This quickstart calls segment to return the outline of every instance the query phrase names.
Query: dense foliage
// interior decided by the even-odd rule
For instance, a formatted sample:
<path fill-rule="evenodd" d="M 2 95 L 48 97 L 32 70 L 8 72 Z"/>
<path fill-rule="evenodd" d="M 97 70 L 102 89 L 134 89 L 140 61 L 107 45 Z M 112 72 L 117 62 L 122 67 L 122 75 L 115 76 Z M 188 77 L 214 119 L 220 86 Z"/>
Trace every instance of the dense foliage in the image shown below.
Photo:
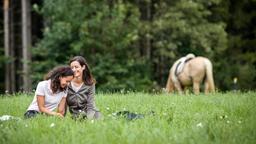
<path fill-rule="evenodd" d="M 139 3 L 131 1 L 97 1 L 69 0 L 65 1 L 61 0 L 50 0 L 45 1 L 41 11 L 46 21 L 46 26 L 44 30 L 44 37 L 35 49 L 35 70 L 40 71 L 43 69 L 48 69 L 54 65 L 66 63 L 68 59 L 74 55 L 81 55 L 86 57 L 98 82 L 100 88 L 111 90 L 129 89 L 148 90 L 155 86 L 164 86 L 169 68 L 174 60 L 190 52 L 200 55 L 204 55 L 213 58 L 214 55 L 221 52 L 227 48 L 227 35 L 225 31 L 225 24 L 221 22 L 212 22 L 209 20 L 212 13 L 208 10 L 210 5 L 219 5 L 221 1 L 212 0 L 212 2 L 196 1 L 174 1 L 170 2 L 164 1 L 155 2 L 151 1 L 143 1 Z M 38 57 L 47 57 L 47 60 L 37 61 Z M 150 14 L 144 14 L 146 9 Z"/>
<path fill-rule="evenodd" d="M 239 1 L 221 0 L 149 0 L 44 0 L 42 5 L 33 4 L 33 10 L 43 16 L 44 26 L 42 39 L 32 48 L 33 54 L 32 65 L 33 63 L 33 73 L 32 78 L 35 84 L 42 79 L 44 74 L 54 66 L 66 64 L 71 57 L 77 55 L 81 55 L 86 58 L 97 81 L 97 87 L 102 90 L 109 91 L 118 91 L 123 89 L 152 91 L 154 89 L 160 89 L 165 86 L 169 70 L 175 60 L 189 53 L 207 57 L 213 61 L 215 81 L 218 89 L 223 90 L 230 90 L 234 88 L 233 80 L 236 76 L 238 80 L 237 88 L 242 89 L 255 89 L 256 85 L 256 57 L 255 50 L 256 40 L 255 36 L 256 4 L 254 0 Z M 1 63 L 0 67 L 5 68 Z M 0 49 L 1 54 L 4 49 Z M 0 63 L 3 59 L 1 56 Z"/>

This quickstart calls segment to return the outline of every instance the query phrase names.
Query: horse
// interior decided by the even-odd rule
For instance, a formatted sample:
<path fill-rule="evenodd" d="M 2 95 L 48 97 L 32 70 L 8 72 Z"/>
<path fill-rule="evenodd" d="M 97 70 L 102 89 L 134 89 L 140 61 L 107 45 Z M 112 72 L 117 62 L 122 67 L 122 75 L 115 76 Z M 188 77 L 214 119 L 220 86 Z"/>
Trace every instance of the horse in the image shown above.
<path fill-rule="evenodd" d="M 196 57 L 195 56 L 194 54 L 189 54 L 184 57 L 180 58 L 179 60 L 175 61 L 169 72 L 169 74 L 166 86 L 166 91 L 169 93 L 175 91 L 173 90 L 178 90 L 179 94 L 182 94 L 184 89 L 189 86 L 193 85 L 193 90 L 194 94 L 199 94 L 200 92 L 200 85 L 203 81 L 204 83 L 204 91 L 206 94 L 210 92 L 214 92 L 215 90 L 213 75 L 212 68 L 212 64 L 210 60 L 208 58 L 200 56 Z"/>

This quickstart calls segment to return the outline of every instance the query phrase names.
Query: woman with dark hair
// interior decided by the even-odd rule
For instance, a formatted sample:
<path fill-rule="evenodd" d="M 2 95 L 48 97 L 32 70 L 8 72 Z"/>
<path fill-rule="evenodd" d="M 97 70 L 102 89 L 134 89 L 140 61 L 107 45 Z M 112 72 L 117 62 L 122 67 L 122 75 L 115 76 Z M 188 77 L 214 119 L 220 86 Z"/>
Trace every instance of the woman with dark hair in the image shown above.
<path fill-rule="evenodd" d="M 94 94 L 95 96 L 95 81 L 91 73 L 88 65 L 85 59 L 81 56 L 75 56 L 69 62 L 70 66 L 74 72 L 74 79 L 73 79 L 68 87 L 67 104 L 69 108 L 70 113 L 72 114 L 73 118 L 80 118 L 95 119 L 99 119 L 101 116 L 100 112 L 97 109 L 95 103 Z"/>
<path fill-rule="evenodd" d="M 24 114 L 25 118 L 29 118 L 34 117 L 38 114 L 40 113 L 44 113 L 48 115 L 52 115 L 60 117 L 64 117 L 63 116 L 65 112 L 65 105 L 67 93 L 67 86 L 74 77 L 74 73 L 72 69 L 68 66 L 61 66 L 55 68 L 47 74 L 44 81 L 39 82 L 36 89 L 34 98 L 32 102 L 28 108 L 26 113 Z M 56 113 L 54 110 L 57 108 L 57 109 Z"/>

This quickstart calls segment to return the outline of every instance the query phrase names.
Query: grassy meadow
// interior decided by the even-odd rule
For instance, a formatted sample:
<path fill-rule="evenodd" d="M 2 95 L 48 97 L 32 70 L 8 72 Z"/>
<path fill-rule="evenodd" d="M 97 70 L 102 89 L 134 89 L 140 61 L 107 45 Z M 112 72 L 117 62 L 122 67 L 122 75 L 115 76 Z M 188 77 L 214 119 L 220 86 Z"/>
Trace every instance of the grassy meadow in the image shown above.
<path fill-rule="evenodd" d="M 14 96 L 0 96 L 0 116 L 7 115 L 15 116 L 13 120 L 0 121 L 0 144 L 26 144 L 30 143 L 41 144 L 51 143 L 68 144 L 93 144 L 97 143 L 106 144 L 139 144 L 150 143 L 155 144 L 178 143 L 193 143 L 198 144 L 215 143 L 228 144 L 232 143 L 239 144 L 256 144 L 256 92 L 236 93 L 229 93 L 220 93 L 205 95 L 186 95 L 182 96 L 173 94 L 158 94 L 136 93 L 120 94 L 122 93 L 108 94 L 100 93 L 96 95 L 96 104 L 104 116 L 103 120 L 88 120 L 76 121 L 70 118 L 69 112 L 64 119 L 41 115 L 32 119 L 24 119 L 23 115 L 34 96 L 30 95 L 18 94 Z M 132 120 L 127 120 L 126 118 L 117 116 L 115 112 L 128 111 L 135 113 L 144 114 L 144 118 Z"/>

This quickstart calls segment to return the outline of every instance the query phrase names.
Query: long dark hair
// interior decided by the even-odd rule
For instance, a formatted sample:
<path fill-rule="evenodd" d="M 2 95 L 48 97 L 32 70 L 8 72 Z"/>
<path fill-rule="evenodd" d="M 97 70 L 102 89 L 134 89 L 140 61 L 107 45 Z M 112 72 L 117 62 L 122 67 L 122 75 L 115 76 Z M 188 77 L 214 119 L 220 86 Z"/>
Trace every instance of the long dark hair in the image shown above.
<path fill-rule="evenodd" d="M 56 67 L 47 74 L 44 79 L 47 80 L 51 79 L 51 88 L 53 92 L 54 93 L 55 93 L 59 90 L 60 91 L 64 91 L 65 89 L 66 88 L 62 88 L 60 84 L 60 79 L 58 78 L 63 77 L 70 76 L 74 76 L 74 73 L 72 69 L 68 66 L 59 66 L 57 67 Z"/>
<path fill-rule="evenodd" d="M 76 56 L 74 57 L 69 61 L 69 65 L 74 61 L 80 62 L 79 63 L 82 67 L 85 66 L 85 69 L 83 71 L 83 78 L 82 76 L 83 82 L 87 85 L 92 85 L 96 83 L 95 78 L 94 80 L 93 76 L 90 71 L 89 66 L 86 61 L 84 57 L 80 56 Z"/>

